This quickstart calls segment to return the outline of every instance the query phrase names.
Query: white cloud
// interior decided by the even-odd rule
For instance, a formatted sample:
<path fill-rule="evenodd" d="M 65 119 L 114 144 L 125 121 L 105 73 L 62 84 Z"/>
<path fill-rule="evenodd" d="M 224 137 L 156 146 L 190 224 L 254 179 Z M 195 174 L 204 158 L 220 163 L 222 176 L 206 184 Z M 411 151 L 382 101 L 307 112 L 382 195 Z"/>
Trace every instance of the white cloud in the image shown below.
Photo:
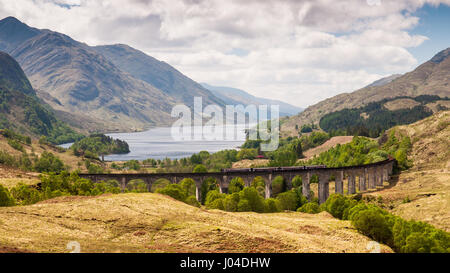
<path fill-rule="evenodd" d="M 442 2 L 450 5 L 450 0 L 401 0 L 393 1 L 381 0 L 371 6 L 366 0 L 347 0 L 343 1 L 325 0 L 244 1 L 196 0 L 134 0 L 130 1 L 108 0 L 91 1 L 87 0 L 0 0 L 0 16 L 14 16 L 28 24 L 40 28 L 47 28 L 67 34 L 78 40 L 92 45 L 118 43 L 125 43 L 142 50 L 155 57 L 171 64 L 196 81 L 231 86 L 246 90 L 255 95 L 284 100 L 300 106 L 305 106 L 342 92 L 349 92 L 366 85 L 382 76 L 412 70 L 418 62 L 406 49 L 424 43 L 426 37 L 407 33 L 419 23 L 419 19 L 412 14 L 426 3 L 437 5 Z M 231 54 L 234 52 L 245 52 L 245 54 Z"/>

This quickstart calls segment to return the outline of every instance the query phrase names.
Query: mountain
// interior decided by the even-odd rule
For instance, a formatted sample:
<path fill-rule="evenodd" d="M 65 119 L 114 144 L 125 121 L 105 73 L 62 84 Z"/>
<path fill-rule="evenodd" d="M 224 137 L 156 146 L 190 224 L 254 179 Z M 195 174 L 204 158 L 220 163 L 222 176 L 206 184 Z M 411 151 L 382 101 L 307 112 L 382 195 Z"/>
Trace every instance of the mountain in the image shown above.
<path fill-rule="evenodd" d="M 8 17 L 0 21 L 0 51 L 10 51 L 25 41 L 37 35 L 41 32 L 37 29 L 29 27 L 15 18 L 13 17 Z"/>
<path fill-rule="evenodd" d="M 56 118 L 51 108 L 43 104 L 36 96 L 36 94 L 20 65 L 9 55 L 0 51 L 0 129 L 12 129 L 19 132 L 38 137 L 42 135 L 47 136 L 51 143 L 71 142 L 82 137 Z"/>
<path fill-rule="evenodd" d="M 0 21 L 0 47 L 17 60 L 27 75 L 38 96 L 53 108 L 57 116 L 74 127 L 89 131 L 123 131 L 140 130 L 157 125 L 169 125 L 174 120 L 170 115 L 173 106 L 179 102 L 191 106 L 195 96 L 203 97 L 204 104 L 225 104 L 209 91 L 172 67 L 128 46 L 120 45 L 92 47 L 74 40 L 66 35 L 48 30 L 41 30 L 30 27 L 13 17 L 9 17 Z"/>
<path fill-rule="evenodd" d="M 242 90 L 234 88 L 226 87 L 221 87 L 209 85 L 205 83 L 202 83 L 203 86 L 209 90 L 216 96 L 223 100 L 227 105 L 235 105 L 242 104 L 247 105 L 251 104 L 258 105 L 280 105 L 280 116 L 291 116 L 300 113 L 303 109 L 278 100 L 274 100 L 256 97 Z"/>
<path fill-rule="evenodd" d="M 183 103 L 189 106 L 193 106 L 194 97 L 202 97 L 204 105 L 215 104 L 223 106 L 224 102 L 215 96 L 208 90 L 198 83 L 184 75 L 173 67 L 166 63 L 158 60 L 138 50 L 126 45 L 120 44 L 115 45 L 110 45 L 93 47 L 93 49 L 102 55 L 120 69 L 128 73 L 134 77 L 152 85 L 165 93 L 175 99 L 176 103 Z"/>
<path fill-rule="evenodd" d="M 318 124 L 321 118 L 326 114 L 344 109 L 359 108 L 365 106 L 371 102 L 376 102 L 385 99 L 400 97 L 416 97 L 422 95 L 436 95 L 443 98 L 450 97 L 450 48 L 440 52 L 430 60 L 421 65 L 414 70 L 401 76 L 386 84 L 365 87 L 352 93 L 344 93 L 320 102 L 307 108 L 304 112 L 290 118 L 282 126 L 282 133 L 288 135 L 293 135 L 297 134 L 297 128 L 301 128 L 302 125 L 314 123 Z"/>
<path fill-rule="evenodd" d="M 33 86 L 37 91 L 37 95 L 54 108 L 59 116 L 69 122 L 80 126 L 87 125 L 93 130 L 126 130 L 139 129 L 158 124 L 168 124 L 171 118 L 170 113 L 174 100 L 155 87 L 124 72 L 90 47 L 85 44 L 78 42 L 63 34 L 47 30 L 38 30 L 27 26 L 14 18 L 9 17 L 0 21 L 0 35 L 2 47 L 20 63 Z M 16 31 L 13 37 L 8 36 L 12 31 Z M 85 120 L 92 122 L 81 122 Z"/>
<path fill-rule="evenodd" d="M 381 86 L 385 85 L 402 76 L 401 74 L 395 74 L 387 77 L 385 77 L 374 82 L 367 86 L 368 87 L 372 87 Z"/>

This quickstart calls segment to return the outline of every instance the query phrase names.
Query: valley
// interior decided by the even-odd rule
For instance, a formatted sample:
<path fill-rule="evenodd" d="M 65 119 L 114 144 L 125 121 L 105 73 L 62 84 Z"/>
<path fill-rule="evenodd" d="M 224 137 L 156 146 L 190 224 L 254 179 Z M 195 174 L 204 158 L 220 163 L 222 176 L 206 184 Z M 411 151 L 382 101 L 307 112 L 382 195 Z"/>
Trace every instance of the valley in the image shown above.
<path fill-rule="evenodd" d="M 71 243 L 80 244 L 81 252 L 101 253 L 368 253 L 375 242 L 381 253 L 450 253 L 450 48 L 440 51 L 410 72 L 381 78 L 353 92 L 343 93 L 333 89 L 345 85 L 340 73 L 319 75 L 310 65 L 320 61 L 315 59 L 299 70 L 294 71 L 301 61 L 277 51 L 258 54 L 238 48 L 237 40 L 231 39 L 212 50 L 205 44 L 198 53 L 194 43 L 185 45 L 178 55 L 164 55 L 189 39 L 170 32 L 164 33 L 167 44 L 152 44 L 141 50 L 126 44 L 111 42 L 89 44 L 61 32 L 33 27 L 12 16 L 0 20 L 0 253 L 68 253 Z M 211 126 L 216 121 L 222 126 L 227 105 L 259 106 L 279 105 L 279 121 L 270 112 L 267 120 L 252 121 L 262 110 L 248 111 L 249 129 L 243 123 L 232 128 Z M 299 94 L 308 94 L 328 80 L 327 98 L 304 109 L 298 106 Z M 290 59 L 288 69 L 269 75 L 274 62 L 272 52 L 279 59 Z M 366 61 L 355 77 L 355 82 L 360 83 L 374 68 Z M 175 139 L 174 124 L 189 127 L 188 138 Z M 294 91 L 292 85 L 302 86 L 307 77 L 314 78 L 306 90 Z M 259 60 L 248 71 L 240 70 L 244 61 Z M 202 98 L 201 113 L 195 109 L 194 98 Z M 272 141 L 277 142 L 274 150 L 261 148 Z M 222 47 L 231 47 L 219 55 L 212 57 Z M 218 84 L 227 81 L 236 83 L 236 87 Z M 204 136 L 202 140 L 194 139 L 198 131 Z M 194 64 L 202 63 L 202 71 L 197 71 Z M 215 133 L 220 139 L 205 139 Z M 203 39 L 217 38 L 203 33 Z M 211 111 L 211 104 L 223 111 Z M 234 140 L 223 139 L 232 133 Z M 199 83 L 193 77 L 209 81 Z M 158 59 L 167 56 L 167 62 Z"/>

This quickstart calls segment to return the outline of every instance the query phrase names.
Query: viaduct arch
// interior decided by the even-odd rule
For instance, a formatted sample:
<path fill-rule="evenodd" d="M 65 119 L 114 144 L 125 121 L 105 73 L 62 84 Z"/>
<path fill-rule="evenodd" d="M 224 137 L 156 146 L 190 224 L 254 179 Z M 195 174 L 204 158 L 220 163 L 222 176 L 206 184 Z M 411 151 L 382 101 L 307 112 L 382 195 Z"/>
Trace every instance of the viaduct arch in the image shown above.
<path fill-rule="evenodd" d="M 201 186 L 204 180 L 208 178 L 213 178 L 217 181 L 221 193 L 227 193 L 229 185 L 232 179 L 238 177 L 242 178 L 248 188 L 255 177 L 262 177 L 265 182 L 265 197 L 269 199 L 272 195 L 272 180 L 278 176 L 283 176 L 288 190 L 292 188 L 292 179 L 297 176 L 302 177 L 302 190 L 304 196 L 310 199 L 310 183 L 313 175 L 317 175 L 319 179 L 318 184 L 318 196 L 320 204 L 324 203 L 330 195 L 329 188 L 330 179 L 333 175 L 335 179 L 335 193 L 344 194 L 344 183 L 347 182 L 347 194 L 355 194 L 357 189 L 361 192 L 376 189 L 383 186 L 383 181 L 389 181 L 396 160 L 392 159 L 370 164 L 356 166 L 333 168 L 319 168 L 309 167 L 302 169 L 298 168 L 284 168 L 279 169 L 273 168 L 260 168 L 256 171 L 229 171 L 205 173 L 172 173 L 150 174 L 145 173 L 133 174 L 78 174 L 82 178 L 89 179 L 95 183 L 110 180 L 118 180 L 123 191 L 131 180 L 141 180 L 145 182 L 150 193 L 154 181 L 161 179 L 166 179 L 172 183 L 178 183 L 185 178 L 190 178 L 194 180 L 196 185 L 196 196 L 197 200 L 201 201 Z"/>

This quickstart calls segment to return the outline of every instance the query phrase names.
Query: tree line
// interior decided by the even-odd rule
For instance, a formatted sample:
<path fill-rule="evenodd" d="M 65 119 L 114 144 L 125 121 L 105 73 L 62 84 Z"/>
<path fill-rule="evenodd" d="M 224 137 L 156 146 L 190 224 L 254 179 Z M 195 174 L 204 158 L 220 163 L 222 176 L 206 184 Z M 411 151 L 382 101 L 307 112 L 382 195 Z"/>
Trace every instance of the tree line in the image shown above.
<path fill-rule="evenodd" d="M 415 97 L 400 97 L 392 98 L 370 103 L 366 106 L 359 108 L 349 109 L 345 109 L 327 114 L 321 118 L 319 125 L 325 131 L 333 135 L 353 135 L 364 136 L 374 138 L 378 137 L 386 130 L 398 125 L 410 124 L 423 119 L 432 115 L 432 111 L 425 106 L 425 104 L 442 100 L 449 100 L 449 98 L 441 98 L 438 96 L 426 95 Z M 409 109 L 389 110 L 384 106 L 387 102 L 406 98 L 411 99 L 421 104 Z"/>

